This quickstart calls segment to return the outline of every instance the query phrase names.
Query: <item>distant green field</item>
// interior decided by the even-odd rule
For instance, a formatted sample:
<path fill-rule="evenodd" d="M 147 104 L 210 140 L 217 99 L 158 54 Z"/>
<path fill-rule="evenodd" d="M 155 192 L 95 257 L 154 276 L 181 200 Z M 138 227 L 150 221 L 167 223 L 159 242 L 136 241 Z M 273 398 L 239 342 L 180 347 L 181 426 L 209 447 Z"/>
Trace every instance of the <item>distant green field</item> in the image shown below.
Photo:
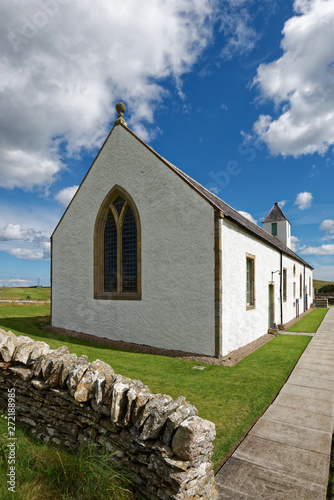
<path fill-rule="evenodd" d="M 18 300 L 22 299 L 23 300 L 28 299 L 35 300 L 42 300 L 40 301 L 50 300 L 51 289 L 49 287 L 37 288 L 29 288 L 17 287 L 19 288 L 11 287 L 0 287 L 0 300 Z"/>
<path fill-rule="evenodd" d="M 313 282 L 313 286 L 315 290 L 319 290 L 322 287 L 329 284 L 333 284 L 334 286 L 334 282 L 333 281 L 329 281 L 315 280 L 314 278 Z"/>

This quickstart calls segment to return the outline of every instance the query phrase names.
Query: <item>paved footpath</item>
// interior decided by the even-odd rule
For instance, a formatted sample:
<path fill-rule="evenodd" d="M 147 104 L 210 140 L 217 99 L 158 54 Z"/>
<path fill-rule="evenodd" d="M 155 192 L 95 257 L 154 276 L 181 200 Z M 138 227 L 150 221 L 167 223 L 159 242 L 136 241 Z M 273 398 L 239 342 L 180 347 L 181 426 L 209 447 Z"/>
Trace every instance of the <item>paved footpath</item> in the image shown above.
<path fill-rule="evenodd" d="M 331 307 L 319 329 L 310 342 L 275 401 L 258 421 L 240 445 L 216 475 L 216 485 L 220 500 L 326 500 L 332 438 L 334 427 L 334 307 Z"/>

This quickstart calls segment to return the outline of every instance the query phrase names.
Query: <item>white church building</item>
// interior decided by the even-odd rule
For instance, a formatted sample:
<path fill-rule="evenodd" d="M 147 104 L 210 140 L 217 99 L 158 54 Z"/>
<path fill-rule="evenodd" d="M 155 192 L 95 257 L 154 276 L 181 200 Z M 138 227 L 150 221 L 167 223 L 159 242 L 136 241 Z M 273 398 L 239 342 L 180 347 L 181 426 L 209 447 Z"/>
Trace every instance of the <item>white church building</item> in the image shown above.
<path fill-rule="evenodd" d="M 128 128 L 123 116 L 126 107 L 120 102 L 116 107 L 119 115 L 113 128 L 52 235 L 52 325 L 58 327 L 116 340 L 220 357 L 264 335 L 275 324 L 285 324 L 309 308 L 313 298 L 312 267 L 292 251 L 290 224 L 277 202 L 263 222 L 263 228 L 253 223 L 158 154 Z"/>

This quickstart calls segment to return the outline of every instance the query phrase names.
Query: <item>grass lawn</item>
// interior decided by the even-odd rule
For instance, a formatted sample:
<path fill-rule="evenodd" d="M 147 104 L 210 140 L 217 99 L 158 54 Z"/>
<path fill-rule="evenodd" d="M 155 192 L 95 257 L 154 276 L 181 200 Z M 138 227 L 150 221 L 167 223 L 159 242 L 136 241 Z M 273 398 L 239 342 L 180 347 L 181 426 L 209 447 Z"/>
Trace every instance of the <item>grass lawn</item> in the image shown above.
<path fill-rule="evenodd" d="M 278 336 L 245 358 L 234 367 L 224 367 L 166 357 L 127 351 L 59 335 L 42 330 L 41 326 L 49 312 L 49 307 L 34 305 L 0 307 L 0 327 L 11 330 L 18 335 L 27 335 L 36 340 L 44 340 L 54 349 L 66 344 L 70 351 L 78 355 L 87 354 L 89 361 L 100 359 L 110 364 L 116 372 L 134 379 L 139 379 L 149 387 L 153 393 L 166 393 L 173 397 L 184 396 L 197 407 L 200 416 L 215 423 L 217 434 L 213 459 L 216 467 L 221 460 L 242 437 L 253 423 L 271 402 L 287 379 L 292 369 L 310 340 L 310 336 Z M 193 369 L 194 364 L 206 366 L 204 370 Z"/>
<path fill-rule="evenodd" d="M 15 493 L 8 491 L 7 476 L 8 442 L 6 437 L 8 432 L 7 420 L 0 416 L 0 500 L 14 499 L 21 500 L 69 500 L 73 499 L 88 500 L 101 500 L 107 498 L 111 500 L 129 500 L 135 497 L 129 490 L 131 486 L 130 479 L 112 463 L 110 463 L 110 452 L 104 457 L 95 457 L 92 449 L 88 450 L 77 456 L 38 441 L 31 436 L 27 436 L 27 431 L 21 426 L 16 426 L 15 433 L 16 439 L 15 479 L 16 484 Z"/>
<path fill-rule="evenodd" d="M 27 299 L 36 300 L 50 300 L 51 288 L 29 288 L 17 287 L 19 288 L 11 287 L 0 287 L 0 300 L 18 300 L 22 299 L 23 300 Z"/>
<path fill-rule="evenodd" d="M 290 332 L 315 333 L 319 327 L 329 309 L 327 308 L 319 308 L 315 309 L 305 316 L 300 320 L 293 325 L 287 330 Z"/>

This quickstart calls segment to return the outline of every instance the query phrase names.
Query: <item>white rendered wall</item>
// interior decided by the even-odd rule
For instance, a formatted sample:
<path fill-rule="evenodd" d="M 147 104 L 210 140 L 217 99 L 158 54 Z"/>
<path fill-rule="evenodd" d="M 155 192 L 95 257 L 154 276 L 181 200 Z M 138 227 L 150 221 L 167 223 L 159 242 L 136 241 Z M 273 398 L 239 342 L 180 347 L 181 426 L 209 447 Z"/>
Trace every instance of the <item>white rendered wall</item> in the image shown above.
<path fill-rule="evenodd" d="M 277 226 L 277 234 L 276 238 L 289 248 L 291 249 L 291 227 L 290 223 L 286 220 L 281 220 L 276 222 Z M 270 234 L 272 234 L 272 222 L 264 222 L 266 223 L 262 223 L 262 228 Z"/>
<path fill-rule="evenodd" d="M 280 270 L 280 252 L 223 218 L 222 223 L 222 298 L 223 308 L 222 317 L 223 331 L 222 335 L 223 355 L 249 343 L 267 333 L 269 322 L 269 283 L 274 283 L 275 324 L 280 324 L 281 320 L 280 293 L 280 273 L 270 273 Z M 296 280 L 296 294 L 299 299 L 299 277 L 301 272 L 304 277 L 304 265 L 283 254 L 282 262 L 287 271 L 287 301 L 283 303 L 283 322 L 286 323 L 296 317 L 296 301 L 293 297 L 293 280 Z M 255 256 L 255 309 L 246 310 L 246 257 L 247 253 Z M 306 267 L 305 271 L 307 286 L 312 275 L 311 270 Z M 303 298 L 299 300 L 299 313 L 304 312 L 304 293 Z M 296 264 L 296 278 L 293 279 L 293 264 Z M 312 302 L 309 298 L 308 308 Z"/>
<path fill-rule="evenodd" d="M 311 294 L 309 288 L 310 276 L 311 278 L 311 284 L 313 278 L 311 269 L 305 266 L 305 278 L 304 275 L 304 265 L 285 255 L 283 255 L 283 268 L 286 268 L 287 272 L 287 296 L 286 301 L 283 301 L 283 322 L 286 323 L 296 316 L 297 308 L 297 299 L 299 302 L 299 314 L 305 311 L 305 284 L 307 288 L 306 292 L 308 296 L 307 301 L 307 310 L 313 301 L 313 285 L 311 285 Z M 300 274 L 302 277 L 302 293 L 300 293 Z M 296 293 L 294 298 L 293 287 L 294 281 L 296 284 Z M 294 277 L 294 265 L 296 271 Z"/>
<path fill-rule="evenodd" d="M 215 324 L 214 267 L 214 212 L 212 207 L 153 154 L 121 126 L 116 126 L 53 236 L 52 315 L 52 324 L 55 326 L 119 340 L 210 355 L 214 355 Z M 93 273 L 93 244 L 95 220 L 102 201 L 116 183 L 130 194 L 137 206 L 141 220 L 142 238 L 142 301 L 105 300 L 94 300 Z"/>

